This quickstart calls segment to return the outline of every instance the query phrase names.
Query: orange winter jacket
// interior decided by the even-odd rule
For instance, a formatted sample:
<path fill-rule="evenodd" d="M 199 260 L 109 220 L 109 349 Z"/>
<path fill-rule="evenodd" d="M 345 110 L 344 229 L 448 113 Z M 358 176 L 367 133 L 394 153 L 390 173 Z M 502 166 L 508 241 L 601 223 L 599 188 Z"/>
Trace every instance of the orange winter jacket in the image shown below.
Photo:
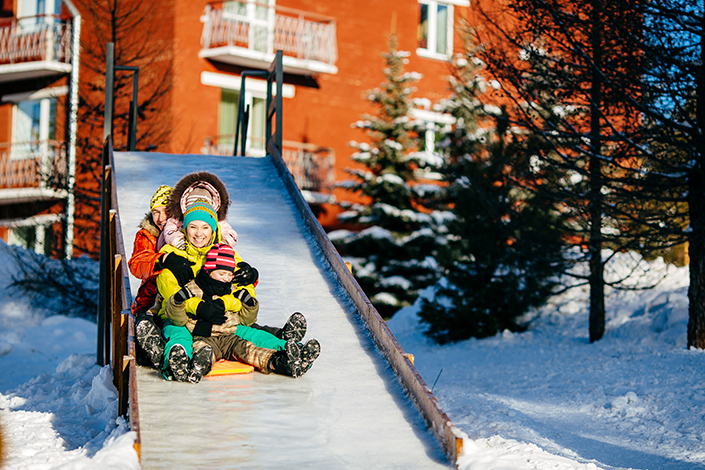
<path fill-rule="evenodd" d="M 135 237 L 132 255 L 128 262 L 129 269 L 133 276 L 142 280 L 133 304 L 132 309 L 133 315 L 141 311 L 145 311 L 154 305 L 155 300 L 157 293 L 156 278 L 160 271 L 155 269 L 155 265 L 160 255 L 157 249 L 157 242 L 160 232 L 152 220 L 151 214 L 147 214 L 140 224 L 140 228 Z"/>

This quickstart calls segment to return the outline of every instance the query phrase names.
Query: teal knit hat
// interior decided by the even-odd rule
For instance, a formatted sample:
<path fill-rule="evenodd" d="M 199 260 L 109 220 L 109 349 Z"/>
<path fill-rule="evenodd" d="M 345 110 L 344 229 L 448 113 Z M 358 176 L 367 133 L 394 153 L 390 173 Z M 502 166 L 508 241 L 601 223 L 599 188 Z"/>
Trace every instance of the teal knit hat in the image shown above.
<path fill-rule="evenodd" d="M 218 225 L 217 216 L 213 206 L 204 200 L 198 200 L 187 208 L 184 214 L 183 227 L 187 227 L 189 223 L 195 220 L 207 222 L 215 234 Z"/>

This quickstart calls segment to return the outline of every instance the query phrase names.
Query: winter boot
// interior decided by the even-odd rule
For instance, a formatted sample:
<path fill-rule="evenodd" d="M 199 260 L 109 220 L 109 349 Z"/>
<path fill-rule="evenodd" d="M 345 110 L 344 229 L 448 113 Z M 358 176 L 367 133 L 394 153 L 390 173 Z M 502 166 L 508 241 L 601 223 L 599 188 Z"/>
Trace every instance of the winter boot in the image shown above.
<path fill-rule="evenodd" d="M 136 318 L 135 333 L 137 344 L 144 352 L 149 359 L 149 361 L 154 368 L 160 369 L 163 361 L 164 350 L 166 342 L 162 336 L 152 317 L 143 313 L 139 313 Z"/>
<path fill-rule="evenodd" d="M 292 340 L 299 343 L 305 336 L 307 328 L 307 323 L 304 315 L 299 312 L 296 312 L 291 315 L 282 329 L 280 335 L 280 339 L 288 340 Z"/>
<path fill-rule="evenodd" d="M 270 370 L 275 373 L 282 375 L 286 375 L 294 377 L 300 377 L 302 374 L 301 345 L 295 342 L 290 340 L 287 342 L 284 350 L 278 351 L 272 356 L 269 365 Z"/>
<path fill-rule="evenodd" d="M 189 358 L 184 347 L 178 344 L 172 347 L 168 356 L 168 366 L 171 372 L 173 379 L 180 382 L 185 382 L 189 380 L 190 366 Z"/>
<path fill-rule="evenodd" d="M 308 371 L 311 367 L 313 363 L 318 357 L 320 354 L 321 349 L 320 344 L 316 339 L 311 339 L 305 343 L 305 344 L 302 348 L 302 375 Z"/>
<path fill-rule="evenodd" d="M 192 383 L 198 383 L 201 379 L 201 378 L 209 373 L 212 367 L 212 362 L 213 352 L 210 345 L 204 345 L 203 347 L 194 352 L 191 364 L 191 370 L 188 376 L 188 381 Z"/>

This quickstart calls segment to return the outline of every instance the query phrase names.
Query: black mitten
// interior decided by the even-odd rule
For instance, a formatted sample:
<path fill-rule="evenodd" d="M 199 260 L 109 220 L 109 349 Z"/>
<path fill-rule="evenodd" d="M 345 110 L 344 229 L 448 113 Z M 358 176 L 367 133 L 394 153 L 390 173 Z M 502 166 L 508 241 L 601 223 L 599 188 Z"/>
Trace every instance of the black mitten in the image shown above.
<path fill-rule="evenodd" d="M 243 261 L 237 264 L 239 269 L 234 273 L 233 279 L 232 283 L 243 286 L 254 284 L 258 279 L 259 275 L 257 270 L 246 262 Z"/>
<path fill-rule="evenodd" d="M 176 279 L 180 286 L 183 286 L 195 277 L 192 268 L 191 268 L 195 263 L 181 256 L 174 253 L 169 253 L 162 258 L 161 265 L 164 269 L 169 269 Z"/>
<path fill-rule="evenodd" d="M 187 287 L 183 287 L 183 288 L 176 293 L 175 293 L 173 297 L 175 302 L 179 304 L 183 303 L 184 302 L 188 299 L 194 296 L 193 295 L 190 291 L 189 291 Z"/>
<path fill-rule="evenodd" d="M 246 289 L 241 289 L 233 293 L 234 297 L 238 299 L 244 304 L 248 306 L 253 307 L 255 304 L 255 300 L 249 293 Z"/>
<path fill-rule="evenodd" d="M 192 334 L 194 336 L 210 337 L 212 333 L 212 328 L 213 324 L 203 319 L 200 319 L 196 321 Z"/>
<path fill-rule="evenodd" d="M 197 308 L 196 315 L 216 325 L 221 325 L 226 322 L 227 318 L 225 314 L 225 309 L 224 302 L 220 299 L 216 299 L 214 300 L 201 302 Z"/>

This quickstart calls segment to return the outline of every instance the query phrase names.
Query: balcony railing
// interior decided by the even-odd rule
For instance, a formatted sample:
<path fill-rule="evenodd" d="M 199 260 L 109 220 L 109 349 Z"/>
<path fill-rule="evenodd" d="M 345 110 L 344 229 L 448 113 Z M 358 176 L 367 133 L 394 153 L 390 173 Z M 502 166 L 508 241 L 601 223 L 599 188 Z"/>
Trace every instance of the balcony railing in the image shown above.
<path fill-rule="evenodd" d="M 53 61 L 69 63 L 71 58 L 71 39 L 72 33 L 71 24 L 56 19 L 52 21 L 40 21 L 47 17 L 31 17 L 36 20 L 31 27 L 20 25 L 20 21 L 30 19 L 25 17 L 20 20 L 14 18 L 9 20 L 9 24 L 0 23 L 0 64 L 14 63 L 34 61 Z"/>
<path fill-rule="evenodd" d="M 315 198 L 317 202 L 326 202 L 320 199 L 328 199 L 334 184 L 335 175 L 334 170 L 335 154 L 333 149 L 322 147 L 312 144 L 288 141 L 284 141 L 282 156 L 300 189 L 309 192 L 310 198 Z M 233 149 L 234 135 L 230 135 L 206 137 L 202 153 L 208 155 L 233 155 Z"/>
<path fill-rule="evenodd" d="M 33 188 L 31 189 L 48 190 L 41 194 L 48 194 L 54 191 L 62 191 L 66 189 L 67 179 L 67 155 L 65 142 L 52 141 L 38 141 L 18 143 L 0 143 L 0 191 L 7 193 L 13 190 Z"/>
<path fill-rule="evenodd" d="M 336 28 L 335 21 L 331 18 L 298 10 L 262 4 L 232 1 L 208 4 L 202 20 L 204 24 L 201 43 L 203 49 L 199 56 L 239 65 L 266 68 L 273 59 L 276 50 L 282 50 L 284 70 L 291 73 L 336 73 L 337 49 Z"/>
<path fill-rule="evenodd" d="M 51 74 L 71 72 L 70 64 L 72 56 L 72 26 L 70 22 L 64 22 L 52 16 L 39 16 L 19 19 L 15 18 L 0 20 L 0 81 L 15 79 L 31 78 Z"/>

